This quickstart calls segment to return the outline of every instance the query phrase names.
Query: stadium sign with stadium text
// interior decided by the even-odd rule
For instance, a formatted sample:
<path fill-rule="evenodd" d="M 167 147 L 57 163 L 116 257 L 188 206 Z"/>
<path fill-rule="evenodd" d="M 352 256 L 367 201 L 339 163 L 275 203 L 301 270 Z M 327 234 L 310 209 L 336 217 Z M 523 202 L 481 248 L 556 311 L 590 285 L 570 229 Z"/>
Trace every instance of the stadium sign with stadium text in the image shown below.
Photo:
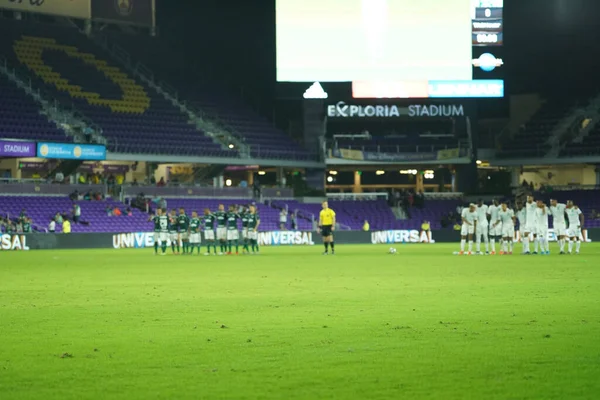
<path fill-rule="evenodd" d="M 351 105 L 341 101 L 336 104 L 327 106 L 327 116 L 331 118 L 386 118 L 409 117 L 421 117 L 425 118 L 432 117 L 460 117 L 465 116 L 464 105 L 410 105 L 406 107 L 402 107 L 397 105 Z"/>
<path fill-rule="evenodd" d="M 2 234 L 0 237 L 0 250 L 4 251 L 17 250 L 21 250 L 26 251 L 30 250 L 27 244 L 27 235 L 18 235 Z"/>
<path fill-rule="evenodd" d="M 85 19 L 91 19 L 91 0 L 0 0 L 0 8 L 8 9 L 16 11 L 30 12 Z"/>
<path fill-rule="evenodd" d="M 30 142 L 8 141 L 0 140 L 0 156 L 5 157 L 35 157 L 37 153 L 36 143 Z"/>

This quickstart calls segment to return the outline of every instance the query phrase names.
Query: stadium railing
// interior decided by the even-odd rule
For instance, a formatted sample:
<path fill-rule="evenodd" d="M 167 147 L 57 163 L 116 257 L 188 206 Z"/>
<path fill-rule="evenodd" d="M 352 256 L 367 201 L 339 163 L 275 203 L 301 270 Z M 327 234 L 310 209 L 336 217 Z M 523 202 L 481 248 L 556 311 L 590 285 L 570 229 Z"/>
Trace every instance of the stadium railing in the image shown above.
<path fill-rule="evenodd" d="M 326 198 L 334 200 L 388 200 L 388 193 L 386 192 L 380 193 L 382 192 L 370 192 L 366 193 L 326 193 Z"/>
<path fill-rule="evenodd" d="M 0 195 L 6 196 L 17 195 L 46 196 L 67 196 L 76 191 L 80 193 L 85 193 L 89 191 L 96 192 L 106 195 L 107 191 L 107 186 L 103 184 L 96 185 L 92 184 L 69 184 L 49 183 L 45 180 L 35 179 L 18 179 L 0 178 Z"/>

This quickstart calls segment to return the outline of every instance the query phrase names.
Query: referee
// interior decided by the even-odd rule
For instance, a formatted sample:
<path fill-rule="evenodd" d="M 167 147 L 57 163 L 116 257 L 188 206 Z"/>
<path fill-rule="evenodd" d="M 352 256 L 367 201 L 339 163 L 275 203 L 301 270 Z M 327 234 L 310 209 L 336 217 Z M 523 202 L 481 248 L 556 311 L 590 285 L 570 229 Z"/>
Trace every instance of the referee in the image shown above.
<path fill-rule="evenodd" d="M 336 220 L 334 211 L 328 207 L 328 202 L 324 201 L 322 204 L 322 209 L 320 213 L 319 220 L 319 225 L 324 244 L 325 250 L 324 255 L 328 255 L 329 245 L 331 245 L 331 251 L 332 255 L 335 254 L 333 232 L 335 228 L 335 224 Z"/>

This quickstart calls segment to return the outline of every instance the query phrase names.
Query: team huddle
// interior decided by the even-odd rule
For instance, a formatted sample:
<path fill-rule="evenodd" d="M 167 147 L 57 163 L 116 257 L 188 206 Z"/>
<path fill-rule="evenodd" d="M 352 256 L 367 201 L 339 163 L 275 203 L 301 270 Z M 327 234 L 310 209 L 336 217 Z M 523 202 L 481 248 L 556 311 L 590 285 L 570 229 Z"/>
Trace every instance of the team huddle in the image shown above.
<path fill-rule="evenodd" d="M 581 243 L 581 228 L 584 223 L 584 218 L 580 209 L 570 201 L 565 204 L 559 203 L 554 199 L 550 200 L 550 207 L 539 200 L 535 202 L 533 196 L 528 196 L 525 204 L 517 203 L 515 212 L 505 201 L 500 204 L 496 200 L 489 207 L 480 200 L 477 204 L 472 204 L 462 210 L 461 247 L 459 254 L 465 254 L 465 247 L 468 243 L 466 254 L 472 254 L 473 239 L 476 245 L 475 254 L 492 254 L 496 254 L 496 243 L 500 246 L 498 254 L 512 254 L 515 237 L 515 226 L 518 220 L 519 230 L 519 235 L 522 240 L 522 254 L 550 254 L 548 239 L 549 216 L 553 216 L 553 226 L 559 245 L 559 254 L 566 254 L 564 246 L 568 244 L 568 254 L 572 254 L 575 245 L 575 254 L 579 254 Z M 485 253 L 481 251 L 482 240 L 485 247 Z M 533 241 L 533 252 L 530 246 Z"/>
<path fill-rule="evenodd" d="M 210 256 L 212 247 L 214 255 L 232 254 L 235 247 L 235 255 L 239 254 L 240 238 L 238 224 L 241 220 L 242 232 L 241 238 L 243 254 L 255 254 L 259 253 L 258 238 L 258 228 L 260 224 L 260 218 L 256 211 L 256 207 L 251 205 L 241 210 L 237 210 L 232 205 L 227 212 L 221 203 L 216 212 L 212 212 L 208 209 L 204 209 L 204 214 L 201 218 L 195 210 L 189 218 L 183 208 L 179 208 L 179 215 L 174 208 L 168 215 L 165 209 L 158 209 L 155 216 L 150 219 L 154 224 L 154 244 L 155 254 L 159 254 L 158 249 L 162 250 L 161 255 L 165 255 L 169 243 L 173 254 L 193 254 L 195 247 L 199 255 L 201 252 L 202 232 L 208 248 L 203 255 Z M 217 254 L 217 241 L 220 249 Z"/>

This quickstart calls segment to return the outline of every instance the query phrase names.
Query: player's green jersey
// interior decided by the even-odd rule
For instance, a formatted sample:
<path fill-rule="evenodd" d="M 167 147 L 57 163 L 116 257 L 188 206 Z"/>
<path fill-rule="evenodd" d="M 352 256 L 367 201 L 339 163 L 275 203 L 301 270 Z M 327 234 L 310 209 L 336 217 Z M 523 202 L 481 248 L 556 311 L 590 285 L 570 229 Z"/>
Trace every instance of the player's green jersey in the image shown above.
<path fill-rule="evenodd" d="M 178 227 L 177 228 L 178 220 L 177 216 L 173 215 L 169 215 L 168 219 L 169 221 L 169 226 L 168 231 L 171 233 L 177 233 Z"/>
<path fill-rule="evenodd" d="M 237 230 L 238 228 L 238 220 L 240 219 L 240 215 L 238 213 L 234 212 L 230 212 L 228 213 L 227 214 L 227 229 L 230 230 Z"/>
<path fill-rule="evenodd" d="M 217 225 L 217 227 L 225 227 L 227 224 L 227 213 L 223 211 L 217 211 L 214 215 L 216 219 Z"/>
<path fill-rule="evenodd" d="M 185 214 L 179 214 L 177 218 L 177 223 L 179 232 L 187 232 L 190 224 L 190 218 Z"/>
<path fill-rule="evenodd" d="M 214 230 L 214 226 L 215 224 L 216 218 L 214 214 L 208 214 L 203 217 L 204 228 L 206 231 L 210 231 Z"/>
<path fill-rule="evenodd" d="M 247 213 L 248 223 L 248 229 L 252 229 L 252 230 L 256 228 L 260 219 L 259 215 L 257 213 L 251 214 L 253 213 L 249 213 L 248 215 Z"/>
<path fill-rule="evenodd" d="M 200 229 L 201 222 L 199 218 L 191 218 L 189 224 L 191 234 L 192 233 L 198 233 Z"/>
<path fill-rule="evenodd" d="M 31 228 L 32 228 L 30 223 L 28 222 L 24 222 L 22 225 L 23 233 L 31 233 Z"/>
<path fill-rule="evenodd" d="M 169 218 L 165 215 L 157 216 L 159 215 L 157 215 L 152 218 L 152 220 L 154 224 L 154 231 L 157 232 L 168 232 L 169 226 Z"/>
<path fill-rule="evenodd" d="M 240 214 L 242 222 L 242 228 L 247 228 L 248 224 L 248 217 L 249 213 L 245 212 L 241 214 Z"/>

